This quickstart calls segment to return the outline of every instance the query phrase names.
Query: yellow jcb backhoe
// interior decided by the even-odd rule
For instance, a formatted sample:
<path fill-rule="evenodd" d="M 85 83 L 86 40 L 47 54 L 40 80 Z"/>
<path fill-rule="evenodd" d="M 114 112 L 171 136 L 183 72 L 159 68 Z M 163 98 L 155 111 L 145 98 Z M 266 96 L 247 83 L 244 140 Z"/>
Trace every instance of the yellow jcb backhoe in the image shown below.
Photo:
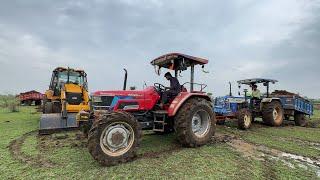
<path fill-rule="evenodd" d="M 64 130 L 78 128 L 78 124 L 76 120 L 76 114 L 81 111 L 90 111 L 87 77 L 86 73 L 82 70 L 78 70 L 67 68 L 59 67 L 53 70 L 51 81 L 48 89 L 45 93 L 45 97 L 43 101 L 43 113 L 41 117 L 40 124 L 39 134 L 49 134 L 60 130 Z"/>

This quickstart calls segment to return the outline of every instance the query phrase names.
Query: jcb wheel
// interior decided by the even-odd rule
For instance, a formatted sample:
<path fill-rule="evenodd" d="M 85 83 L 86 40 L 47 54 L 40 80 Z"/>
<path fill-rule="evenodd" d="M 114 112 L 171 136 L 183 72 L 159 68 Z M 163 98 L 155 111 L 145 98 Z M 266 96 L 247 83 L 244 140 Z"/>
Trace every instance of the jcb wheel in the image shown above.
<path fill-rule="evenodd" d="M 284 119 L 284 111 L 280 102 L 276 101 L 272 101 L 272 102 L 264 104 L 263 106 L 262 113 L 262 117 L 265 124 L 272 126 L 280 126 L 282 123 Z"/>
<path fill-rule="evenodd" d="M 103 115 L 97 120 L 93 124 L 92 128 L 89 132 L 88 143 L 88 147 L 89 151 L 93 158 L 99 162 L 103 166 L 111 166 L 130 161 L 135 157 L 140 143 L 141 137 L 141 130 L 140 125 L 135 118 L 131 115 L 125 112 L 111 112 Z"/>
<path fill-rule="evenodd" d="M 178 141 L 185 147 L 196 147 L 204 145 L 208 143 L 215 132 L 216 125 L 216 121 L 214 112 L 212 111 L 212 107 L 210 102 L 203 98 L 192 98 L 187 101 L 181 108 L 177 114 L 175 118 L 175 124 L 174 126 Z"/>
<path fill-rule="evenodd" d="M 53 113 L 53 103 L 51 102 L 46 102 L 44 105 L 44 113 L 47 114 Z"/>
<path fill-rule="evenodd" d="M 298 126 L 300 126 L 305 127 L 307 123 L 307 117 L 302 113 L 296 113 L 294 116 L 295 125 Z"/>

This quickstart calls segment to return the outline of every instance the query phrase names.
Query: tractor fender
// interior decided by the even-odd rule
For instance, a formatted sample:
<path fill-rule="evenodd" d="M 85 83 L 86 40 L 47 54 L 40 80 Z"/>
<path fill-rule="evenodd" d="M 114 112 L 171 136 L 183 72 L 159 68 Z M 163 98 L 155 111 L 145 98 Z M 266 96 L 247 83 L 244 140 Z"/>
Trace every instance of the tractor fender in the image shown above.
<path fill-rule="evenodd" d="M 280 98 L 263 98 L 261 102 L 264 103 L 269 103 L 276 100 L 276 101 L 280 101 Z"/>
<path fill-rule="evenodd" d="M 168 112 L 168 116 L 171 117 L 175 116 L 178 111 L 187 100 L 191 98 L 197 97 L 204 98 L 211 102 L 211 100 L 209 96 L 208 96 L 204 93 L 194 93 L 182 92 L 173 100 L 169 107 Z"/>
<path fill-rule="evenodd" d="M 263 98 L 261 101 L 260 110 L 264 109 L 263 108 L 263 105 L 266 103 L 271 103 L 273 101 L 279 101 L 282 106 L 282 104 L 280 98 Z"/>

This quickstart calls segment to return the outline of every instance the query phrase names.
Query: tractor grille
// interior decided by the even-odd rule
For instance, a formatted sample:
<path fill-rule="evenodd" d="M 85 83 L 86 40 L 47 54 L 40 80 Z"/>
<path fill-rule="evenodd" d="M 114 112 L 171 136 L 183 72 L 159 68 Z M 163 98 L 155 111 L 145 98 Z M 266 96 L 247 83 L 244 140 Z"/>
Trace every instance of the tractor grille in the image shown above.
<path fill-rule="evenodd" d="M 93 106 L 100 107 L 110 107 L 114 98 L 114 96 L 96 96 L 98 97 L 94 97 L 93 100 Z"/>
<path fill-rule="evenodd" d="M 68 104 L 73 105 L 80 105 L 83 101 L 82 94 L 80 93 L 72 93 L 68 92 L 70 93 L 66 93 L 66 99 L 68 103 Z"/>

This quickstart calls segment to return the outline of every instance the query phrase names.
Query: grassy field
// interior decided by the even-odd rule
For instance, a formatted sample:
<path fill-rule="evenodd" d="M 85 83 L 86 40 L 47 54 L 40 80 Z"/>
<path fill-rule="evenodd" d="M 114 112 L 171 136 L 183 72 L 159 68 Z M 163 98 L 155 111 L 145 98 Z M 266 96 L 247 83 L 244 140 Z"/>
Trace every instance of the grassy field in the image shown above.
<path fill-rule="evenodd" d="M 0 150 L 0 179 L 49 179 L 53 178 L 62 179 L 178 179 L 208 178 L 213 179 L 320 179 L 320 167 L 316 164 L 319 160 L 320 154 L 320 129 L 296 127 L 288 123 L 282 127 L 276 128 L 267 127 L 257 122 L 250 131 L 241 131 L 236 128 L 236 124 L 230 120 L 225 126 L 218 126 L 217 135 L 209 145 L 194 149 L 187 149 L 179 147 L 174 139 L 174 135 L 157 136 L 147 131 L 143 137 L 143 141 L 137 159 L 133 162 L 112 167 L 100 167 L 91 157 L 86 148 L 86 140 L 77 132 L 62 133 L 49 136 L 38 137 L 36 132 L 40 114 L 30 107 L 22 107 L 18 113 L 10 113 L 5 109 L 0 109 L 0 129 L 1 133 Z M 297 158 L 288 157 L 287 153 L 302 156 L 314 161 L 314 165 Z M 319 111 L 317 111 L 312 121 L 320 117 Z"/>

